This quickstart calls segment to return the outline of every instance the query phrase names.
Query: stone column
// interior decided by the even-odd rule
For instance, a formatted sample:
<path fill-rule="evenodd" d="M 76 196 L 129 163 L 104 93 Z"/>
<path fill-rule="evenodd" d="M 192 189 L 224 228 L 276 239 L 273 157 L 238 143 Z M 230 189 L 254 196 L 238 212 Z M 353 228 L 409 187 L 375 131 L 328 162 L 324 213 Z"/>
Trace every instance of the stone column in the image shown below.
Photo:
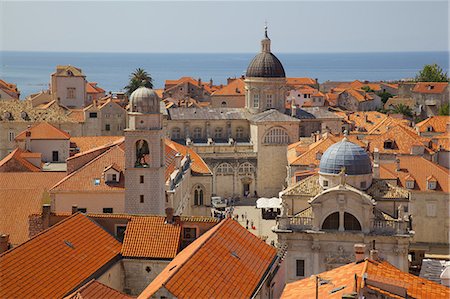
<path fill-rule="evenodd" d="M 344 224 L 344 212 L 345 211 L 341 210 L 339 212 L 339 231 L 345 231 Z"/>
<path fill-rule="evenodd" d="M 314 239 L 313 242 L 311 249 L 313 254 L 313 272 L 310 274 L 317 274 L 321 272 L 320 267 L 320 241 L 316 239 Z"/>

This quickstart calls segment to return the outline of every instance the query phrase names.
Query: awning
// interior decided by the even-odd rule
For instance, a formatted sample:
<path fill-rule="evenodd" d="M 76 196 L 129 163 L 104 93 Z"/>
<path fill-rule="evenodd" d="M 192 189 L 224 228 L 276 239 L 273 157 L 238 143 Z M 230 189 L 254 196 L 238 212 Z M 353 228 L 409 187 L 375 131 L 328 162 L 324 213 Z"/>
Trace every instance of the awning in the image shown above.
<path fill-rule="evenodd" d="M 270 208 L 281 209 L 281 202 L 282 202 L 280 198 L 272 197 L 274 198 L 266 198 L 262 197 L 264 198 L 259 198 L 256 203 L 257 208 L 261 209 L 262 208 Z"/>

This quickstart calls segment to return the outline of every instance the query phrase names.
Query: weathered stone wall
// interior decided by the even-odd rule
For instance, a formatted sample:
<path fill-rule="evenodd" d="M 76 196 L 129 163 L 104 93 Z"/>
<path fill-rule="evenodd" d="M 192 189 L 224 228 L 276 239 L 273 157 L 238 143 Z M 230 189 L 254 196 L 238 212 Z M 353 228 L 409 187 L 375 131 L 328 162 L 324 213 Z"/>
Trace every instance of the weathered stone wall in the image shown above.
<path fill-rule="evenodd" d="M 122 261 L 123 263 L 125 281 L 124 286 L 124 291 L 129 294 L 135 296 L 139 295 L 162 271 L 169 263 L 171 261 L 161 260 L 155 260 L 133 259 L 124 258 Z"/>

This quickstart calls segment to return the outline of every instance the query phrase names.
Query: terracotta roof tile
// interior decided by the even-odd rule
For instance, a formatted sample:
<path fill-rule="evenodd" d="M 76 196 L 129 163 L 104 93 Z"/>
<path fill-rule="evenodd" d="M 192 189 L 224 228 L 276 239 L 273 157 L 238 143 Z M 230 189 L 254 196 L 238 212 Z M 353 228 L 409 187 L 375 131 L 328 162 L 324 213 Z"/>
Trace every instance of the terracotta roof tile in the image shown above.
<path fill-rule="evenodd" d="M 84 136 L 82 137 L 72 137 L 71 136 L 70 141 L 75 144 L 77 148 L 79 148 L 80 152 L 82 153 L 108 144 L 112 144 L 118 141 L 123 141 L 124 136 Z"/>
<path fill-rule="evenodd" d="M 178 152 L 183 156 L 190 155 L 190 156 L 192 163 L 191 167 L 192 171 L 193 171 L 200 174 L 212 174 L 212 173 L 208 166 L 204 161 L 195 151 L 188 147 L 175 142 L 170 140 L 171 139 L 166 139 L 165 141 L 167 146 Z"/>
<path fill-rule="evenodd" d="M 380 164 L 380 177 L 388 179 L 398 178 L 400 187 L 406 188 L 406 179 L 410 174 L 415 180 L 415 185 L 413 190 L 432 192 L 441 191 L 448 193 L 450 188 L 450 170 L 419 156 L 409 156 L 399 156 L 400 164 L 400 171 L 396 171 L 396 162 L 388 163 L 384 163 Z M 436 190 L 428 190 L 427 185 L 427 179 L 430 174 L 433 174 L 437 182 Z"/>
<path fill-rule="evenodd" d="M 165 259 L 172 259 L 177 255 L 180 244 L 180 238 L 181 226 L 179 223 L 175 224 L 165 224 L 165 216 L 133 216 L 127 226 L 122 248 L 121 253 L 124 257 L 139 257 Z"/>
<path fill-rule="evenodd" d="M 448 86 L 448 82 L 417 82 L 412 90 L 413 92 L 422 93 L 437 94 L 444 93 Z"/>
<path fill-rule="evenodd" d="M 85 121 L 85 114 L 83 109 L 70 109 L 70 111 L 67 115 L 69 118 L 76 122 L 81 123 Z"/>
<path fill-rule="evenodd" d="M 450 294 L 450 289 L 444 286 L 408 273 L 403 272 L 393 266 L 386 261 L 378 262 L 371 260 L 367 260 L 357 263 L 351 263 L 326 272 L 320 273 L 318 276 L 323 280 L 330 281 L 330 283 L 326 283 L 319 286 L 318 291 L 319 298 L 341 298 L 345 294 L 353 293 L 355 290 L 360 291 L 361 287 L 366 287 L 379 292 L 392 298 L 403 298 L 384 289 L 371 285 L 369 281 L 375 281 L 381 283 L 385 283 L 406 289 L 408 297 L 420 299 L 447 298 Z M 305 298 L 314 298 L 316 295 L 316 276 L 312 276 L 308 278 L 287 284 L 281 297 L 282 299 Z M 363 281 L 363 274 L 367 274 L 367 280 Z M 355 274 L 357 277 L 357 286 L 355 286 Z M 332 291 L 343 286 L 342 290 Z"/>
<path fill-rule="evenodd" d="M 95 93 L 93 94 L 100 93 L 104 93 L 105 91 L 105 90 L 99 87 L 96 82 L 87 82 L 86 85 L 86 92 L 90 94 Z"/>
<path fill-rule="evenodd" d="M 78 213 L 62 221 L 15 248 L 0 255 L 0 279 L 2 283 L 0 287 L 0 298 L 53 298 L 62 297 L 78 286 L 84 281 L 89 278 L 108 262 L 112 262 L 119 254 L 121 245 L 116 239 L 87 217 Z"/>
<path fill-rule="evenodd" d="M 232 81 L 228 84 L 219 89 L 212 94 L 214 96 L 241 96 L 245 97 L 245 84 L 243 79 L 239 78 L 238 78 Z"/>
<path fill-rule="evenodd" d="M 429 127 L 431 127 L 433 132 L 445 133 L 447 128 L 447 123 L 450 123 L 450 116 L 432 116 L 423 121 L 416 124 L 416 128 L 421 132 L 427 132 Z"/>
<path fill-rule="evenodd" d="M 16 85 L 5 81 L 0 79 L 0 89 L 4 91 L 6 93 L 13 98 L 18 99 L 19 97 L 19 92 Z"/>
<path fill-rule="evenodd" d="M 28 240 L 28 219 L 29 215 L 41 212 L 43 200 L 49 200 L 47 191 L 53 185 L 64 177 L 66 173 L 50 172 L 24 172 L 20 173 L 0 173 L 0 213 L 1 217 L 0 226 L 0 234 L 10 234 L 10 241 L 14 246 Z"/>
<path fill-rule="evenodd" d="M 70 135 L 66 132 L 57 128 L 50 124 L 46 122 L 42 122 L 30 128 L 31 136 L 30 135 L 31 140 L 43 139 L 58 140 L 63 140 L 70 139 Z M 16 136 L 15 140 L 22 141 L 26 139 L 26 135 L 27 129 Z"/>
<path fill-rule="evenodd" d="M 226 219 L 205 233 L 177 255 L 172 261 L 137 298 L 149 298 L 163 286 L 177 298 L 208 298 L 212 297 L 247 298 L 251 297 L 262 277 L 276 257 L 276 249 L 266 244 L 261 240 L 249 232 L 233 219 Z"/>
<path fill-rule="evenodd" d="M 96 280 L 92 280 L 70 295 L 63 299 L 128 299 L 133 298 L 107 286 L 103 284 Z"/>
<path fill-rule="evenodd" d="M 41 169 L 33 164 L 27 160 L 26 161 L 27 156 L 29 158 L 40 158 L 42 154 L 38 153 L 35 153 L 27 152 L 19 148 L 17 148 L 4 158 L 0 161 L 0 167 L 5 166 L 9 163 L 15 162 L 16 163 L 14 169 L 15 172 L 23 171 L 24 172 L 39 172 L 42 170 Z M 21 169 L 19 171 L 17 163 L 18 164 L 19 164 Z"/>
<path fill-rule="evenodd" d="M 294 86 L 305 85 L 314 85 L 317 83 L 315 79 L 306 77 L 301 77 L 297 78 L 286 78 L 287 84 L 288 85 Z"/>

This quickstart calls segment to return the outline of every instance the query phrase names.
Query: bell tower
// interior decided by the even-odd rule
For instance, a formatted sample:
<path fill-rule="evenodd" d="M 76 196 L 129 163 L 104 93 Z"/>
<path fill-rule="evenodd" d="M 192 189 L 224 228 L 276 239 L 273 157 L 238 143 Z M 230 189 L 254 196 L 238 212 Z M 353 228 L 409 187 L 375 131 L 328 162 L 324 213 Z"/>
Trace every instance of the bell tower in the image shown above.
<path fill-rule="evenodd" d="M 160 112 L 160 100 L 157 94 L 151 89 L 144 87 L 140 87 L 131 94 L 130 99 L 130 111 L 128 114 L 128 127 L 124 130 L 125 140 L 125 212 L 131 214 L 140 214 L 163 215 L 165 207 L 165 183 L 164 179 L 165 165 L 164 136 L 162 126 L 162 115 Z"/>

